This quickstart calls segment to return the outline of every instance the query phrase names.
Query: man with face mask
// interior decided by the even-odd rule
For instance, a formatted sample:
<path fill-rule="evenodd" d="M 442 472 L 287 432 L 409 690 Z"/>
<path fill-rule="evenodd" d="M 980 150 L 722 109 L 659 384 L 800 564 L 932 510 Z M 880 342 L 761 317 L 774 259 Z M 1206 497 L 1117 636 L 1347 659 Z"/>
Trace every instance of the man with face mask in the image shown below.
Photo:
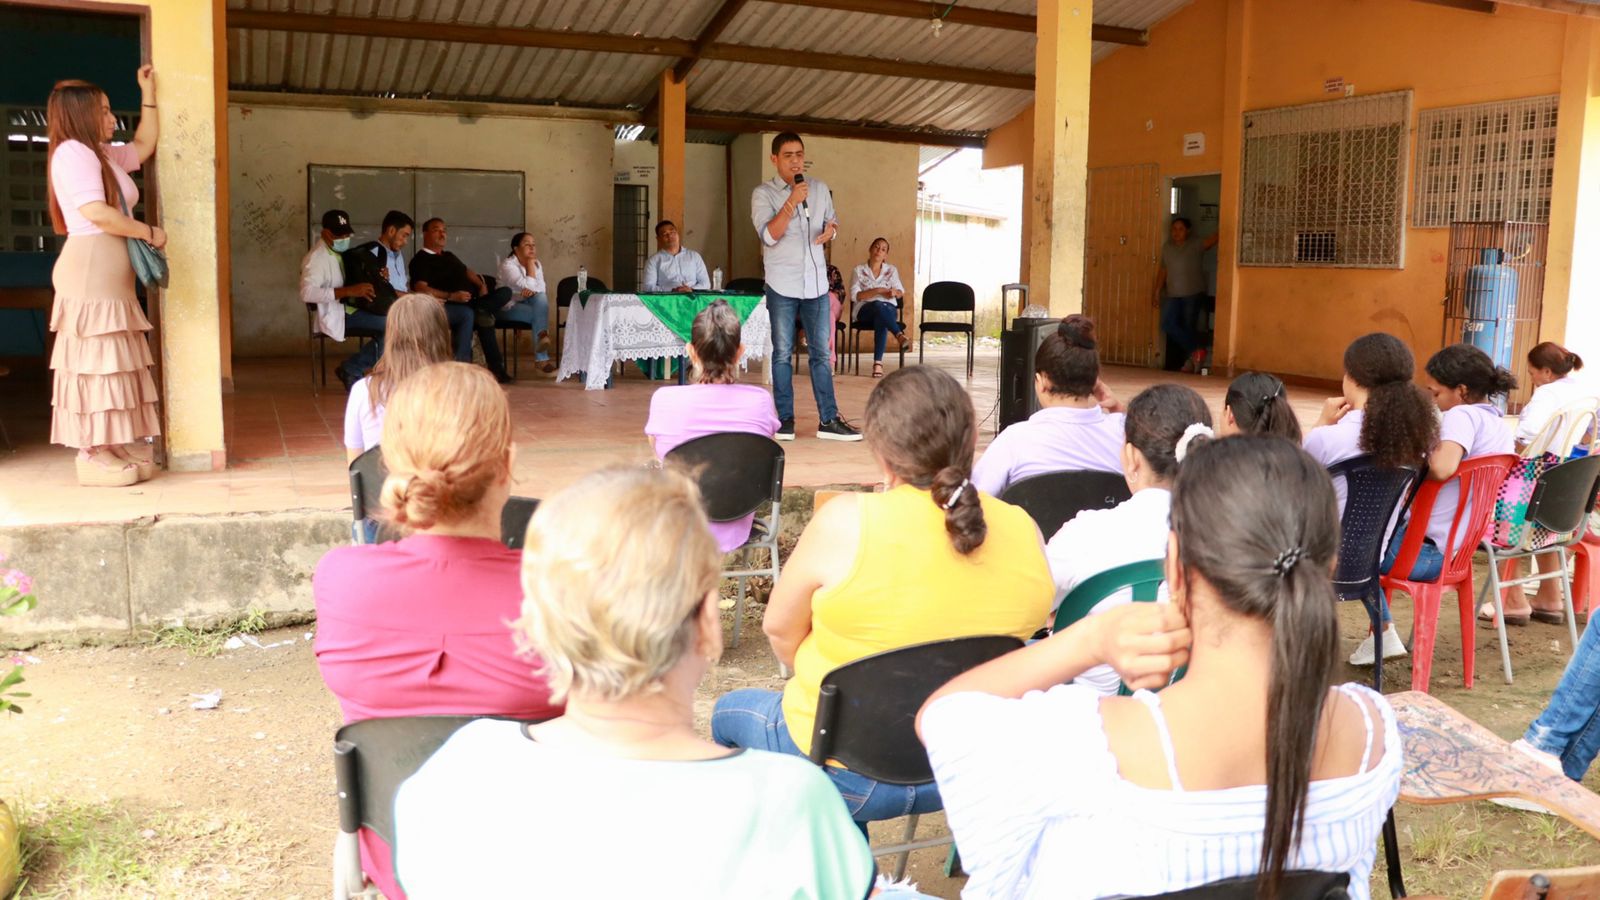
<path fill-rule="evenodd" d="M 348 213 L 335 209 L 324 212 L 319 240 L 301 260 L 300 301 L 317 308 L 317 330 L 333 340 L 344 341 L 347 326 L 383 332 L 386 319 L 382 316 L 360 310 L 352 301 L 372 299 L 376 294 L 371 284 L 345 285 L 342 253 L 350 247 L 353 232 Z M 380 338 L 369 343 L 338 367 L 336 375 L 347 390 L 374 366 L 382 350 Z"/>

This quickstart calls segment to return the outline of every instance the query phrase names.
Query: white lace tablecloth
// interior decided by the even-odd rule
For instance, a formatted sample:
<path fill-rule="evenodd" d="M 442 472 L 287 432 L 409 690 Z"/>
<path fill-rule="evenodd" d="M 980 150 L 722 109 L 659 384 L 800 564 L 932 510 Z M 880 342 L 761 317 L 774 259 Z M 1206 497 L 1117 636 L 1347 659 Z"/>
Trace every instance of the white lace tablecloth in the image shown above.
<path fill-rule="evenodd" d="M 557 380 L 561 381 L 582 372 L 586 390 L 604 390 L 612 364 L 622 361 L 686 357 L 685 343 L 656 318 L 635 294 L 617 293 L 594 293 L 583 302 L 575 298 L 568 308 Z M 771 353 L 771 324 L 763 298 L 743 324 L 742 341 L 746 350 L 744 364 L 765 359 Z"/>

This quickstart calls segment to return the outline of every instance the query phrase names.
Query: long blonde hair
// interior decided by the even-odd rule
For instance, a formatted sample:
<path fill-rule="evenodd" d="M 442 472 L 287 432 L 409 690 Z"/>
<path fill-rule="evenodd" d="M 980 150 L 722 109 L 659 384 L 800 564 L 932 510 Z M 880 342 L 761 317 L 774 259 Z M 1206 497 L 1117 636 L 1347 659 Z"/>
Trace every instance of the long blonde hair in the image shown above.
<path fill-rule="evenodd" d="M 383 353 L 369 375 L 368 391 L 372 410 L 375 415 L 379 407 L 384 406 L 393 388 L 408 376 L 432 364 L 448 361 L 452 358 L 449 324 L 442 304 L 431 296 L 419 292 L 402 295 L 387 313 Z"/>
<path fill-rule="evenodd" d="M 403 528 L 421 530 L 466 519 L 473 515 L 491 486 L 509 477 L 512 430 L 509 406 L 504 392 L 486 370 L 467 363 L 446 362 L 424 367 L 398 384 L 388 402 L 381 442 L 383 459 L 389 473 L 381 492 L 381 501 L 390 521 Z"/>
<path fill-rule="evenodd" d="M 56 83 L 47 101 L 47 129 L 48 133 L 47 182 L 56 151 L 61 144 L 70 140 L 78 141 L 92 150 L 100 164 L 105 200 L 109 205 L 120 190 L 104 151 L 101 133 L 101 102 L 106 96 L 103 90 L 90 82 L 79 80 L 64 80 Z M 49 206 L 54 232 L 60 236 L 68 233 L 63 212 L 53 187 L 49 193 Z"/>

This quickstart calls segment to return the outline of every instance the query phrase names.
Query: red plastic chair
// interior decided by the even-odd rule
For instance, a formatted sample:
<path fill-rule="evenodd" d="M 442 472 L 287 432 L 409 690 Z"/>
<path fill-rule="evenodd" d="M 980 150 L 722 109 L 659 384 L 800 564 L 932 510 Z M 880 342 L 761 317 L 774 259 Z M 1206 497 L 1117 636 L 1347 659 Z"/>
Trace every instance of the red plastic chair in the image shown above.
<path fill-rule="evenodd" d="M 1581 542 L 1569 548 L 1574 556 L 1574 573 L 1572 584 L 1574 610 L 1591 616 L 1596 601 L 1600 601 L 1600 566 L 1591 565 L 1595 560 L 1595 555 L 1600 552 L 1600 536 L 1591 530 L 1586 533 Z"/>
<path fill-rule="evenodd" d="M 1428 480 L 1421 485 L 1411 505 L 1409 523 L 1391 572 L 1408 573 L 1413 570 L 1422 545 L 1428 521 L 1439 490 L 1450 481 L 1460 482 L 1460 499 L 1445 546 L 1439 549 L 1456 548 L 1445 557 L 1440 577 L 1434 582 L 1417 582 L 1384 574 L 1380 582 L 1386 593 L 1401 590 L 1412 596 L 1414 608 L 1414 632 L 1412 690 L 1428 692 L 1440 607 L 1445 589 L 1456 590 L 1461 624 L 1465 687 L 1470 689 L 1473 683 L 1476 633 L 1476 612 L 1473 585 L 1472 559 L 1492 520 L 1497 494 L 1517 456 L 1510 454 L 1495 454 L 1465 459 L 1452 477 L 1444 481 Z"/>

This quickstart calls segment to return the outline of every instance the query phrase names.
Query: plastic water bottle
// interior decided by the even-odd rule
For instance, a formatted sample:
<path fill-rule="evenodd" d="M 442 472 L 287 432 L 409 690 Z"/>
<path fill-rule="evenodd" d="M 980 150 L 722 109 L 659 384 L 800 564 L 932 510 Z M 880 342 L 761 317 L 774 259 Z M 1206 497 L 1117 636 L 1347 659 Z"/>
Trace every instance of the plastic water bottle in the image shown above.
<path fill-rule="evenodd" d="M 721 291 L 723 284 L 723 271 L 719 268 L 715 268 L 712 273 L 712 277 L 711 282 L 713 291 Z"/>
<path fill-rule="evenodd" d="M 578 290 L 580 293 L 587 290 L 587 281 L 588 275 L 586 267 L 580 266 L 577 271 L 576 277 Z"/>

